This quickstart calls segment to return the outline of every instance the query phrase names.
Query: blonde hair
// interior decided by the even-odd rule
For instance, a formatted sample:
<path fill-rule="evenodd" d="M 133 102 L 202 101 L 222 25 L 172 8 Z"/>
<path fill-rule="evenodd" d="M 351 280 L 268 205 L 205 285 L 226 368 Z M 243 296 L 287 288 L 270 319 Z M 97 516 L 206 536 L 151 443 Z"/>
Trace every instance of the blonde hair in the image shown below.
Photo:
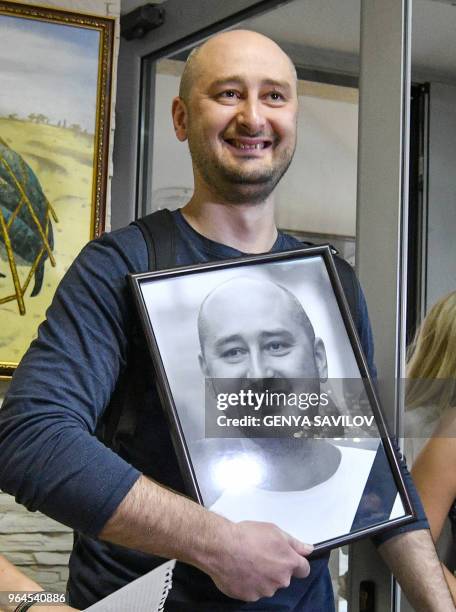
<path fill-rule="evenodd" d="M 412 408 L 424 405 L 432 404 L 443 410 L 456 403 L 456 290 L 435 303 L 418 329 L 408 354 L 406 404 L 407 408 Z"/>

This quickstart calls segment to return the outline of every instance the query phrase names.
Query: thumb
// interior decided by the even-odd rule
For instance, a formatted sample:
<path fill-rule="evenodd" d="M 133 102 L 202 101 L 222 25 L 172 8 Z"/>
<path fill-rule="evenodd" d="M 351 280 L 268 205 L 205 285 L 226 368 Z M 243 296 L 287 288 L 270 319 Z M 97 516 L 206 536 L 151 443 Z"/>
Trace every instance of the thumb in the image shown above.
<path fill-rule="evenodd" d="M 296 565 L 293 571 L 293 576 L 300 578 L 306 578 L 310 573 L 311 568 L 308 560 L 304 556 L 297 555 L 296 560 L 297 558 Z"/>
<path fill-rule="evenodd" d="M 311 554 L 315 547 L 311 544 L 304 543 L 299 540 L 288 534 L 287 535 L 288 541 L 290 545 L 299 555 L 303 556 L 307 556 Z"/>

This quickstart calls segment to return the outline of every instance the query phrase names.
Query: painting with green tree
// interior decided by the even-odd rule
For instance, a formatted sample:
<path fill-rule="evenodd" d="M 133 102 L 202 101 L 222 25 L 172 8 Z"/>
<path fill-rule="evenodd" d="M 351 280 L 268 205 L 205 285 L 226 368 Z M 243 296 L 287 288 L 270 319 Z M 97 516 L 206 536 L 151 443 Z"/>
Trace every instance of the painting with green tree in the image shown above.
<path fill-rule="evenodd" d="M 0 1 L 0 175 L 0 376 L 10 376 L 35 336 L 59 282 L 82 247 L 103 231 L 106 193 L 113 35 L 114 23 L 112 19 Z"/>

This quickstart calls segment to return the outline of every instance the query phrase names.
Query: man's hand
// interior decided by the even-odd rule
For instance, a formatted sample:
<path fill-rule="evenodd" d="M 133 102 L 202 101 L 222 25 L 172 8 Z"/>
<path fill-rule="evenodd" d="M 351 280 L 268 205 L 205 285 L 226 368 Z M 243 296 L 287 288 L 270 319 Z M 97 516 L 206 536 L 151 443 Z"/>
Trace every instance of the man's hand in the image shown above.
<path fill-rule="evenodd" d="M 248 522 L 234 523 L 215 513 L 207 510 L 186 497 L 175 493 L 142 476 L 135 484 L 103 529 L 99 537 L 114 543 L 167 558 L 174 558 L 194 566 L 211 576 L 218 588 L 230 597 L 250 601 L 271 596 L 280 588 L 288 586 L 292 576 L 305 577 L 310 573 L 309 563 L 305 557 L 312 552 L 313 547 L 302 543 L 270 523 Z"/>
<path fill-rule="evenodd" d="M 292 576 L 304 578 L 310 574 L 310 565 L 305 557 L 312 552 L 313 546 L 302 543 L 272 524 L 248 521 L 235 524 L 230 522 L 226 527 L 226 547 L 220 551 L 218 557 L 204 569 L 212 578 L 219 589 L 230 597 L 246 601 L 256 601 L 263 597 L 272 597 L 277 590 L 289 586 Z"/>

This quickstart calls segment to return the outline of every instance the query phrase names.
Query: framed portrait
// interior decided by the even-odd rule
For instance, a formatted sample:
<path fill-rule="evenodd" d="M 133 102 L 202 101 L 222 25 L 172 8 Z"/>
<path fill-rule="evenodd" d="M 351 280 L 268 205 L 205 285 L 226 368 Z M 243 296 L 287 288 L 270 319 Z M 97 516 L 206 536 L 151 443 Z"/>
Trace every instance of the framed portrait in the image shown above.
<path fill-rule="evenodd" d="M 0 189 L 0 377 L 10 376 L 34 337 L 60 280 L 84 244 L 102 233 L 104 225 L 107 181 L 114 19 L 87 15 L 11 2 L 0 2 Z"/>
<path fill-rule="evenodd" d="M 168 418 L 178 459 L 190 494 L 204 506 L 234 521 L 253 520 L 272 522 L 320 552 L 413 520 L 414 513 L 385 424 L 376 393 L 329 245 L 275 253 L 130 276 L 131 285 L 156 372 L 162 401 Z"/>

